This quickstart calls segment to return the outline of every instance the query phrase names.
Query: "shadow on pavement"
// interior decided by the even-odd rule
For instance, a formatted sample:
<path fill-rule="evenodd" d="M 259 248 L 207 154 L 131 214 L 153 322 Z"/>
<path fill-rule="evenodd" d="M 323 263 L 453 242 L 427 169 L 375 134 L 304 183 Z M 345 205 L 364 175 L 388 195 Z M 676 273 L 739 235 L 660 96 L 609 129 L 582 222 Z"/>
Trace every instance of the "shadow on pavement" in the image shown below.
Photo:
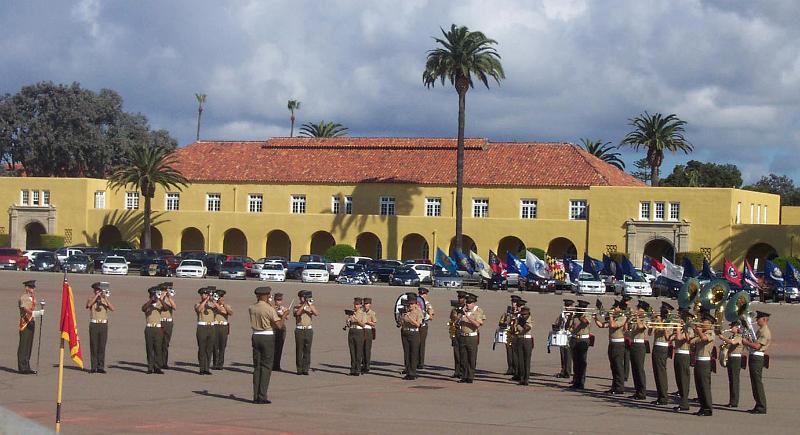
<path fill-rule="evenodd" d="M 192 392 L 199 395 L 208 397 L 212 397 L 222 399 L 232 400 L 234 401 L 248 403 L 252 403 L 252 400 L 247 399 L 238 397 L 232 394 L 227 395 L 223 394 L 211 393 L 206 390 L 193 390 Z"/>

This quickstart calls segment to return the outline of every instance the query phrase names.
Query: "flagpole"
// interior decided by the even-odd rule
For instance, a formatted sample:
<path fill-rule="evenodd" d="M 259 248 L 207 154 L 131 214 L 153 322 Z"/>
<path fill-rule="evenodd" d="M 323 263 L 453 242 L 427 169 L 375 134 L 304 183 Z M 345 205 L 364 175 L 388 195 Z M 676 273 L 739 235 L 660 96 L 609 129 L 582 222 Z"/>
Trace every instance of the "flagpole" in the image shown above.
<path fill-rule="evenodd" d="M 59 367 L 58 372 L 57 404 L 56 413 L 56 432 L 60 434 L 61 420 L 61 414 L 62 392 L 63 379 L 64 357 L 64 340 L 60 337 Z"/>
<path fill-rule="evenodd" d="M 43 298 L 40 301 L 40 306 L 42 311 L 42 315 L 40 317 L 40 324 L 38 325 L 39 329 L 39 336 L 37 348 L 36 369 L 36 374 L 38 377 L 40 357 L 41 343 L 43 324 L 44 314 L 44 308 L 46 304 Z"/>

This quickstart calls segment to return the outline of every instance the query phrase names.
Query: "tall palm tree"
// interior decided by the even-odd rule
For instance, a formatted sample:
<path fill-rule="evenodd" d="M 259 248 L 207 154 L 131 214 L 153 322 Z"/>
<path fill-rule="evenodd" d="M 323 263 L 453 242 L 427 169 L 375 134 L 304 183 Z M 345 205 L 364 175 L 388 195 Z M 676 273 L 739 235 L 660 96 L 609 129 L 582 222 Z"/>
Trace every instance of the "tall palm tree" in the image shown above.
<path fill-rule="evenodd" d="M 326 122 L 324 120 L 317 123 L 305 123 L 301 126 L 299 135 L 303 137 L 330 138 L 346 136 L 348 128 L 338 123 Z"/>
<path fill-rule="evenodd" d="M 663 161 L 665 151 L 675 152 L 682 151 L 686 154 L 693 151 L 693 147 L 686 139 L 684 135 L 686 122 L 678 118 L 674 113 L 664 117 L 661 113 L 650 114 L 646 112 L 630 120 L 629 125 L 635 128 L 625 136 L 619 146 L 627 145 L 638 151 L 642 146 L 647 149 L 647 161 L 651 169 L 651 186 L 659 186 L 659 169 Z"/>
<path fill-rule="evenodd" d="M 206 100 L 206 94 L 200 94 L 196 93 L 195 95 L 198 103 L 198 116 L 197 121 L 196 140 L 199 141 L 200 136 L 200 132 L 201 118 L 203 110 L 203 106 Z"/>
<path fill-rule="evenodd" d="M 611 142 L 603 142 L 599 139 L 595 141 L 585 138 L 581 138 L 581 144 L 584 149 L 591 154 L 612 165 L 623 171 L 626 165 L 620 158 L 621 153 L 611 151 L 615 148 L 611 144 Z"/>
<path fill-rule="evenodd" d="M 439 47 L 428 51 L 425 69 L 422 78 L 426 88 L 432 88 L 438 80 L 443 86 L 447 79 L 454 87 L 458 95 L 458 114 L 456 192 L 456 248 L 462 250 L 463 191 L 465 108 L 465 99 L 468 89 L 474 87 L 473 75 L 489 89 L 488 78 L 492 78 L 499 84 L 500 80 L 505 78 L 499 55 L 493 46 L 497 44 L 495 40 L 488 38 L 480 31 L 469 31 L 467 27 L 452 24 L 449 31 L 440 29 L 445 39 L 433 38 Z"/>
<path fill-rule="evenodd" d="M 180 191 L 184 187 L 188 187 L 188 180 L 176 169 L 172 166 L 175 162 L 173 151 L 152 143 L 141 143 L 134 146 L 129 150 L 124 163 L 113 171 L 108 180 L 108 187 L 116 191 L 130 186 L 138 190 L 144 198 L 143 231 L 141 247 L 148 250 L 151 246 L 151 200 L 154 196 L 156 186 L 162 186 L 165 190 L 176 189 Z"/>
<path fill-rule="evenodd" d="M 293 137 L 293 133 L 295 121 L 295 110 L 299 110 L 302 102 L 295 100 L 288 100 L 287 107 L 291 114 L 290 117 L 291 124 L 290 137 Z"/>

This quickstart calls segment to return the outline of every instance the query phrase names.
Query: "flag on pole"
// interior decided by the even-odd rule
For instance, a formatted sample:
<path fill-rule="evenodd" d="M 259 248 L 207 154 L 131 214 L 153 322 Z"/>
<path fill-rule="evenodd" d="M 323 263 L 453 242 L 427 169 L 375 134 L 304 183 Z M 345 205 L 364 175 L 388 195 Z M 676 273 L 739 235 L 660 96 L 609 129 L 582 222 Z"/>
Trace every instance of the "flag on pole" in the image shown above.
<path fill-rule="evenodd" d="M 484 260 L 476 253 L 473 251 L 469 252 L 470 257 L 475 264 L 475 270 L 483 277 L 487 279 L 491 279 L 492 273 L 491 275 L 491 270 Z"/>
<path fill-rule="evenodd" d="M 562 282 L 566 281 L 566 274 L 562 263 L 546 254 L 545 259 L 547 265 L 547 269 L 549 273 L 552 278 Z"/>
<path fill-rule="evenodd" d="M 82 351 L 78 334 L 73 296 L 71 288 L 67 280 L 63 279 L 62 298 L 60 322 L 60 335 L 62 340 L 66 340 L 69 344 L 70 356 L 78 367 L 83 368 Z"/>
<path fill-rule="evenodd" d="M 640 282 L 645 282 L 645 280 L 636 270 L 633 265 L 627 257 L 628 256 L 623 256 L 621 261 L 622 273 L 629 276 L 634 280 Z"/>
<path fill-rule="evenodd" d="M 783 286 L 784 282 L 783 274 L 777 266 L 773 262 L 769 260 L 765 260 L 764 279 L 773 283 L 777 286 Z"/>
<path fill-rule="evenodd" d="M 684 274 L 684 268 L 680 266 L 676 265 L 672 263 L 668 260 L 666 258 L 662 257 L 663 268 L 661 274 L 665 278 L 674 281 L 678 283 L 682 283 Z"/>
<path fill-rule="evenodd" d="M 493 273 L 499 274 L 504 277 L 508 277 L 507 276 L 506 266 L 492 250 L 489 250 L 489 254 L 488 263 L 489 267 Z"/>
<path fill-rule="evenodd" d="M 743 282 L 754 288 L 758 287 L 761 281 L 761 279 L 757 277 L 752 267 L 749 263 L 749 261 L 745 259 L 745 263 L 742 278 Z"/>
<path fill-rule="evenodd" d="M 614 267 L 613 261 L 607 254 L 603 254 L 602 258 L 603 266 L 602 273 L 607 276 L 616 276 L 616 270 Z"/>
<path fill-rule="evenodd" d="M 665 268 L 666 263 L 660 262 L 656 259 L 646 255 L 643 255 L 643 261 L 642 270 L 646 273 L 648 273 L 657 277 L 662 273 Z M 666 259 L 662 257 L 662 262 Z"/>
<path fill-rule="evenodd" d="M 437 247 L 435 262 L 435 265 L 441 268 L 445 269 L 452 274 L 456 272 L 457 268 L 455 261 L 446 254 L 441 249 Z"/>
<path fill-rule="evenodd" d="M 460 249 L 455 249 L 454 252 L 458 264 L 462 266 L 468 273 L 473 274 L 474 270 L 467 257 Z"/>
<path fill-rule="evenodd" d="M 529 272 L 527 265 L 511 253 L 507 251 L 507 261 L 508 271 L 513 273 L 517 273 L 521 278 L 527 277 Z"/>
<path fill-rule="evenodd" d="M 789 260 L 786 263 L 786 271 L 784 275 L 786 286 L 792 287 L 796 287 L 800 286 L 800 274 L 796 268 L 792 264 Z"/>
<path fill-rule="evenodd" d="M 698 273 L 691 260 L 688 256 L 684 256 L 682 264 L 684 271 L 684 277 L 688 278 L 693 277 L 691 278 L 697 277 Z"/>
<path fill-rule="evenodd" d="M 542 278 L 549 278 L 550 276 L 547 269 L 547 265 L 545 261 L 541 259 L 539 259 L 536 255 L 529 251 L 527 251 L 525 264 L 529 271 L 535 275 Z"/>
<path fill-rule="evenodd" d="M 595 280 L 600 280 L 599 273 L 598 269 L 602 269 L 603 262 L 592 258 L 585 252 L 584 256 L 583 265 L 583 271 L 592 275 Z"/>
<path fill-rule="evenodd" d="M 712 280 L 716 278 L 716 274 L 710 265 L 707 258 L 704 258 L 703 263 L 703 269 L 701 275 L 700 273 L 700 277 L 705 279 Z"/>
<path fill-rule="evenodd" d="M 742 278 L 734 264 L 730 262 L 727 258 L 724 258 L 724 264 L 723 277 L 729 282 L 734 285 L 739 286 L 741 285 Z"/>
<path fill-rule="evenodd" d="M 565 267 L 569 267 L 568 273 L 570 281 L 577 281 L 583 269 L 583 266 L 575 260 L 569 260 L 565 259 L 564 262 Z"/>

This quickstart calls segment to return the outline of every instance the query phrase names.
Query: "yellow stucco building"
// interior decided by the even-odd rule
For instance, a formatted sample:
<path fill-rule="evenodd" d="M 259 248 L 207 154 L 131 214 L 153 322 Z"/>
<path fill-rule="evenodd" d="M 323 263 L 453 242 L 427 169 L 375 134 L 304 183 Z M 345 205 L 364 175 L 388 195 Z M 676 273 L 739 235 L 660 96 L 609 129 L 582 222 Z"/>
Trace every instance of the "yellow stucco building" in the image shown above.
<path fill-rule="evenodd" d="M 436 248 L 452 249 L 455 223 L 455 141 L 450 139 L 408 138 L 351 138 L 329 139 L 277 138 L 259 142 L 198 142 L 177 150 L 175 164 L 192 183 L 182 191 L 157 191 L 153 200 L 153 246 L 174 250 L 202 250 L 260 257 L 277 254 L 294 260 L 305 253 L 322 253 L 334 243 L 352 244 L 365 256 L 401 259 L 432 258 Z M 781 209 L 779 196 L 735 189 L 705 188 L 651 188 L 571 144 L 551 143 L 495 143 L 482 139 L 468 139 L 465 152 L 464 245 L 484 256 L 490 249 L 502 255 L 535 246 L 556 256 L 626 252 L 637 265 L 644 254 L 671 258 L 672 252 L 701 251 L 718 265 L 724 256 L 738 264 L 745 258 L 793 254 L 795 239 L 800 243 L 800 213 L 793 208 Z M 0 201 L 9 212 L 8 226 L 0 224 L 0 234 L 7 234 L 10 245 L 25 249 L 42 233 L 63 235 L 67 244 L 107 245 L 120 240 L 138 242 L 141 232 L 143 200 L 136 191 L 110 191 L 105 180 L 81 178 L 0 177 Z M 789 225 L 780 223 L 784 214 Z"/>

